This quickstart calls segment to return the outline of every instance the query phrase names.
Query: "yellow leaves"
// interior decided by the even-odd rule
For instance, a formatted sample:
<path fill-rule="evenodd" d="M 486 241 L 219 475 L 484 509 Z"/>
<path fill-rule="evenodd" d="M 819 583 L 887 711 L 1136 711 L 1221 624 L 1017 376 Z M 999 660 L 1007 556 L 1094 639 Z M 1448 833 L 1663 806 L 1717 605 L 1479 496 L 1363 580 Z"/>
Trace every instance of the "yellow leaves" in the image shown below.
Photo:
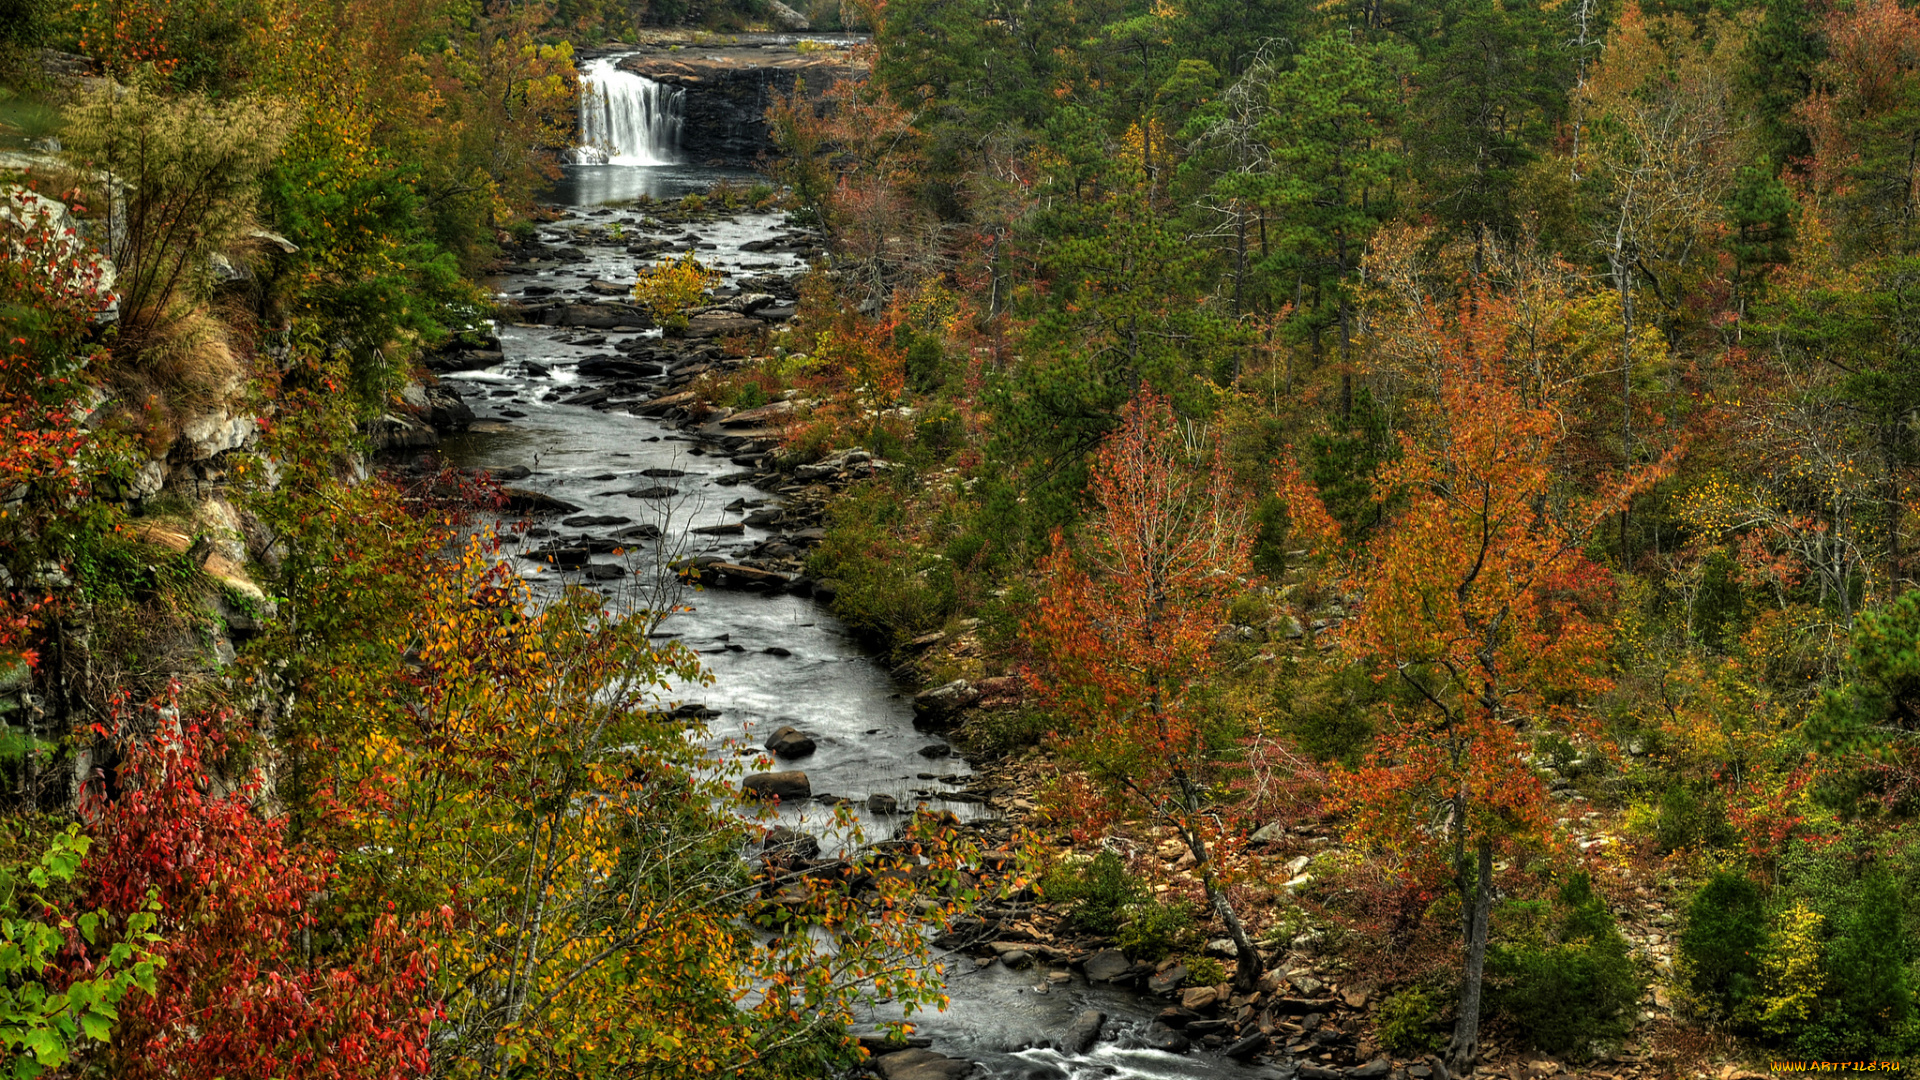
<path fill-rule="evenodd" d="M 1803 900 L 1797 900 L 1776 914 L 1766 951 L 1761 960 L 1762 991 L 1758 1007 L 1761 1026 L 1775 1036 L 1788 1036 L 1801 1031 L 1812 1018 L 1812 1010 L 1825 986 L 1821 963 L 1823 918 Z"/>

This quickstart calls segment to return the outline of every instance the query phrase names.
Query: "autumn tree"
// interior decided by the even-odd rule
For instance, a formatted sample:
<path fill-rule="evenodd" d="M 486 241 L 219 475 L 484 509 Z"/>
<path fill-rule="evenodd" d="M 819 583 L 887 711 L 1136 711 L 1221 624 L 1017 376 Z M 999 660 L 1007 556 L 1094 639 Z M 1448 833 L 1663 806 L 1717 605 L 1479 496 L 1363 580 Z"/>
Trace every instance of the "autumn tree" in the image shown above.
<path fill-rule="evenodd" d="M 1402 856 L 1407 873 L 1448 873 L 1458 896 L 1464 960 L 1449 1067 L 1456 1075 L 1471 1071 L 1476 1059 L 1496 847 L 1543 843 L 1554 830 L 1545 788 L 1526 760 L 1533 734 L 1586 728 L 1580 706 L 1607 687 L 1605 609 L 1612 582 L 1582 551 L 1592 531 L 1634 485 L 1615 483 L 1590 496 L 1563 492 L 1553 469 L 1565 430 L 1553 409 L 1525 401 L 1503 345 L 1514 313 L 1507 301 L 1470 288 L 1454 309 L 1434 305 L 1427 313 L 1440 344 L 1437 393 L 1401 440 L 1400 455 L 1377 473 L 1373 497 L 1399 507 L 1351 557 L 1344 587 L 1358 598 L 1358 611 L 1338 634 L 1342 648 L 1400 686 L 1414 704 L 1392 708 L 1366 764 L 1337 778 L 1333 803 L 1350 815 L 1350 834 L 1368 849 Z M 1305 482 L 1295 479 L 1286 488 L 1296 527 L 1339 552 L 1339 530 Z"/>
<path fill-rule="evenodd" d="M 426 1067 L 428 1031 L 440 1013 L 427 989 L 434 964 L 420 920 L 404 921 L 383 905 L 369 911 L 359 932 L 344 934 L 338 909 L 324 900 L 337 883 L 336 855 L 289 838 L 286 819 L 262 807 L 261 774 L 244 757 L 262 748 L 250 745 L 245 723 L 230 714 L 184 709 L 177 684 L 159 700 L 139 708 L 123 704 L 111 722 L 95 728 L 121 759 L 112 778 L 99 771 L 86 782 L 80 810 L 97 836 L 93 902 L 129 921 L 150 909 L 158 913 L 159 957 L 164 960 L 153 994 L 127 997 L 106 1056 L 110 1074 L 129 1078 L 255 1076 L 400 1080 Z"/>
<path fill-rule="evenodd" d="M 1173 826 L 1191 854 L 1208 903 L 1238 949 L 1234 985 L 1251 991 L 1263 963 L 1228 895 L 1219 855 L 1232 827 L 1218 785 L 1228 764 L 1217 748 L 1225 732 L 1221 719 L 1207 710 L 1203 693 L 1217 669 L 1216 640 L 1226 621 L 1226 604 L 1239 592 L 1250 561 L 1244 509 L 1219 453 L 1202 451 L 1195 427 L 1178 423 L 1167 400 L 1148 387 L 1123 411 L 1120 428 L 1101 446 L 1092 467 L 1090 511 L 1071 542 L 1057 533 L 1053 551 L 1041 564 L 1049 585 L 1026 629 L 1033 646 L 1026 679 L 1058 720 L 1053 742 L 1086 772 L 1096 795 Z"/>

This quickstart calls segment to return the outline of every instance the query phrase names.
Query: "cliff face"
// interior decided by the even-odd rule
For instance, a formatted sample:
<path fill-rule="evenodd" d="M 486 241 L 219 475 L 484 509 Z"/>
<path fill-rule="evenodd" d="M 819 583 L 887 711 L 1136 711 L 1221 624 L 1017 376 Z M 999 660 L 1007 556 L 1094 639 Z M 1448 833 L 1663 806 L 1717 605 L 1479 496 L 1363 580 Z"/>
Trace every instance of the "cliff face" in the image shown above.
<path fill-rule="evenodd" d="M 687 163 L 750 168 L 770 149 L 765 112 L 770 105 L 789 96 L 802 79 L 809 97 L 818 98 L 838 78 L 865 78 L 865 69 L 852 64 L 844 52 L 801 53 L 785 45 L 754 48 L 694 48 L 681 50 L 649 49 L 621 60 L 619 68 L 686 91 L 680 149 Z"/>

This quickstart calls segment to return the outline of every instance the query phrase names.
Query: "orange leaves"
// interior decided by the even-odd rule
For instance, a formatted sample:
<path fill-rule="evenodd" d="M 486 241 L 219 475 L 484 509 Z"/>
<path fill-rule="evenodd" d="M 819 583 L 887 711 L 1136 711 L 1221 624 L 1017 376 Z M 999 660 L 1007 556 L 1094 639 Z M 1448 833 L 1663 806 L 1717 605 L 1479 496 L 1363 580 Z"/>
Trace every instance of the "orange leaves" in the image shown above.
<path fill-rule="evenodd" d="M 1051 585 L 1027 628 L 1039 656 L 1027 676 L 1037 695 L 1064 715 L 1063 741 L 1082 744 L 1097 757 L 1125 756 L 1139 769 L 1140 783 L 1165 774 L 1168 763 L 1192 759 L 1202 751 L 1200 733 L 1190 696 L 1213 670 L 1212 648 L 1229 597 L 1238 591 L 1249 559 L 1244 504 L 1236 498 L 1218 453 L 1202 468 L 1197 447 L 1182 437 L 1168 402 L 1149 388 L 1126 408 L 1120 430 L 1105 443 L 1094 462 L 1089 490 L 1096 503 L 1071 546 L 1060 536 L 1041 566 Z"/>

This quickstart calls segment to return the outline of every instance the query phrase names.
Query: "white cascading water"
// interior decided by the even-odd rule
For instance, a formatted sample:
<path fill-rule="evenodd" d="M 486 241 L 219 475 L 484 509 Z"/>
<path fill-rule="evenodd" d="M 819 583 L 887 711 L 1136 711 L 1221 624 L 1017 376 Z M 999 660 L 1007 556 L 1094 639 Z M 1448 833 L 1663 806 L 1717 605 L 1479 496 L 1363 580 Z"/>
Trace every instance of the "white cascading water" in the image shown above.
<path fill-rule="evenodd" d="M 593 59 L 584 74 L 580 105 L 580 144 L 574 160 L 580 164 L 660 165 L 677 164 L 685 91 L 618 69 L 615 57 Z"/>

